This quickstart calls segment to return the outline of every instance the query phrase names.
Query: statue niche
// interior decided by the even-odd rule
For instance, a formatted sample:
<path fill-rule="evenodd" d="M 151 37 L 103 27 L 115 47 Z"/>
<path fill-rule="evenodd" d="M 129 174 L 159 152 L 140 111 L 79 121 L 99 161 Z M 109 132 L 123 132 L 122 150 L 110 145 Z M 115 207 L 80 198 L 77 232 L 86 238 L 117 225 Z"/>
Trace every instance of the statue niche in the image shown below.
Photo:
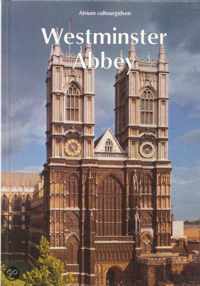
<path fill-rule="evenodd" d="M 152 241 L 152 237 L 148 232 L 144 232 L 143 234 L 142 232 L 141 239 L 141 253 L 144 254 L 150 254 L 152 251 L 152 245 L 153 245 Z"/>

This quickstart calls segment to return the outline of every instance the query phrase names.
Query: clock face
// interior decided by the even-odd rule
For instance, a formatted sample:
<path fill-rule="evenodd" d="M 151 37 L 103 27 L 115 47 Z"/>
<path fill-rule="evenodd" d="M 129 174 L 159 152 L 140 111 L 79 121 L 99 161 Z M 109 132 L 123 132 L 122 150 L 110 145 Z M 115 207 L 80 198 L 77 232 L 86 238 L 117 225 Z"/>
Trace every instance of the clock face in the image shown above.
<path fill-rule="evenodd" d="M 143 142 L 145 143 L 141 144 L 140 148 L 140 152 L 143 157 L 146 158 L 152 158 L 154 154 L 155 150 L 154 145 L 152 143 L 148 142 Z"/>
<path fill-rule="evenodd" d="M 67 141 L 65 145 L 65 151 L 68 156 L 77 156 L 79 155 L 81 151 L 81 147 L 80 143 L 76 140 L 75 139 L 71 139 Z"/>

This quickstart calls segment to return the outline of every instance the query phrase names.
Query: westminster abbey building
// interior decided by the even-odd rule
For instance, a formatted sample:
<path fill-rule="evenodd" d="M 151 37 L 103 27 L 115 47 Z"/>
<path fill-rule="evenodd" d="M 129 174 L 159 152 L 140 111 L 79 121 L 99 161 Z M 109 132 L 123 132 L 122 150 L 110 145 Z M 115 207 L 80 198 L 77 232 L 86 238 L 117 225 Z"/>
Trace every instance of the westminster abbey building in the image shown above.
<path fill-rule="evenodd" d="M 158 60 L 144 60 L 139 58 L 133 45 L 129 47 L 128 55 L 133 67 L 128 71 L 128 65 L 122 64 L 116 73 L 114 85 L 115 95 L 114 106 L 115 130 L 107 129 L 100 137 L 95 140 L 95 70 L 92 66 L 85 69 L 78 63 L 74 66 L 76 55 L 64 55 L 59 45 L 53 45 L 49 59 L 46 82 L 47 87 L 46 104 L 47 114 L 46 143 L 47 159 L 41 177 L 41 182 L 32 195 L 32 201 L 30 209 L 30 222 L 26 256 L 33 262 L 37 254 L 36 247 L 42 234 L 50 240 L 51 254 L 62 260 L 65 266 L 65 274 L 72 273 L 78 286 L 155 286 L 175 284 L 159 284 L 172 278 L 173 273 L 182 271 L 184 263 L 188 262 L 186 257 L 181 256 L 173 251 L 171 240 L 172 231 L 171 198 L 171 164 L 168 157 L 168 65 L 164 47 L 160 46 Z M 82 50 L 82 55 L 87 66 L 89 52 L 93 52 L 89 45 Z"/>
<path fill-rule="evenodd" d="M 159 59 L 154 61 L 150 60 L 146 61 L 138 59 L 134 46 L 130 46 L 128 55 L 133 67 L 127 75 L 127 65 L 122 66 L 116 73 L 114 86 L 115 92 L 115 133 L 109 128 L 95 141 L 95 125 L 94 107 L 95 103 L 95 72 L 93 68 L 84 69 L 76 63 L 76 68 L 72 68 L 77 56 L 63 54 L 59 46 L 54 46 L 49 59 L 46 83 L 47 87 L 47 160 L 44 170 L 46 225 L 46 231 L 50 241 L 52 253 L 64 261 L 66 266 L 66 272 L 71 272 L 77 275 L 80 285 L 133 285 L 134 260 L 141 258 L 141 264 L 151 256 L 155 259 L 156 255 L 163 257 L 163 253 L 170 254 L 171 250 L 171 243 L 170 180 L 171 166 L 168 156 L 168 65 L 164 49 L 160 47 Z M 82 52 L 85 63 L 91 50 L 91 46 L 86 46 Z M 147 280 L 144 285 L 149 285 Z"/>

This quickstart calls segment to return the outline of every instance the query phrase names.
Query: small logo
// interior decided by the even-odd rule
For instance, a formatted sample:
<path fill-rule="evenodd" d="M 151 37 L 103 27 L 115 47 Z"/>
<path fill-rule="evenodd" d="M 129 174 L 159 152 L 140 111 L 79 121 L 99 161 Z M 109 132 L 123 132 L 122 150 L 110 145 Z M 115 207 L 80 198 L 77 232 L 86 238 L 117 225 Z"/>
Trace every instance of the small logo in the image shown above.
<path fill-rule="evenodd" d="M 15 266 L 10 266 L 6 269 L 5 274 L 8 280 L 13 281 L 19 278 L 20 272 Z"/>

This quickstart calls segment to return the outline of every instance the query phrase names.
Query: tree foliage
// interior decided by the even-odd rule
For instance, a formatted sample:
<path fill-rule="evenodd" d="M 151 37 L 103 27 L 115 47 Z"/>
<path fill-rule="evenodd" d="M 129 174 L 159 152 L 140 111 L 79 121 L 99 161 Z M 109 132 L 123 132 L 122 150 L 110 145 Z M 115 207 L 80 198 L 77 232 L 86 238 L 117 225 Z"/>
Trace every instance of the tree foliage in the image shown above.
<path fill-rule="evenodd" d="M 39 256 L 36 262 L 36 266 L 30 272 L 26 272 L 23 276 L 23 278 L 25 282 L 25 286 L 62 286 L 66 285 L 65 280 L 64 282 L 64 277 L 62 274 L 64 271 L 64 265 L 62 261 L 50 255 L 50 249 L 48 240 L 43 236 L 40 241 L 38 248 L 39 252 Z M 67 283 L 72 283 L 71 278 L 69 282 Z"/>
<path fill-rule="evenodd" d="M 5 265 L 1 265 L 1 275 L 0 273 L 1 277 L 1 285 L 4 286 L 9 286 L 9 282 L 6 278 L 5 273 Z"/>

